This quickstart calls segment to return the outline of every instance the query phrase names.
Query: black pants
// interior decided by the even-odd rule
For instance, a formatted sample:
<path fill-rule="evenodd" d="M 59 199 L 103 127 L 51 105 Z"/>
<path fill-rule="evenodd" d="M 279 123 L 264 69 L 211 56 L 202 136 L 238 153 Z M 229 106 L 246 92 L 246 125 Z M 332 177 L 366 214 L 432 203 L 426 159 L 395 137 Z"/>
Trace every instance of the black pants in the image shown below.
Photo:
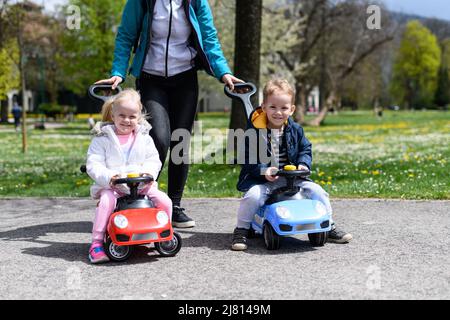
<path fill-rule="evenodd" d="M 180 141 L 171 141 L 171 134 L 177 129 L 185 129 L 191 132 L 196 112 L 198 96 L 198 86 L 197 71 L 193 69 L 168 78 L 142 73 L 140 78 L 137 83 L 140 92 L 143 105 L 148 116 L 148 120 L 152 127 L 150 134 L 155 143 L 161 162 L 164 165 L 169 149 L 172 150 Z M 185 162 L 181 164 L 174 164 L 170 152 L 169 156 L 168 173 L 168 195 L 171 199 L 174 205 L 179 206 L 180 204 L 188 174 L 189 164 Z"/>

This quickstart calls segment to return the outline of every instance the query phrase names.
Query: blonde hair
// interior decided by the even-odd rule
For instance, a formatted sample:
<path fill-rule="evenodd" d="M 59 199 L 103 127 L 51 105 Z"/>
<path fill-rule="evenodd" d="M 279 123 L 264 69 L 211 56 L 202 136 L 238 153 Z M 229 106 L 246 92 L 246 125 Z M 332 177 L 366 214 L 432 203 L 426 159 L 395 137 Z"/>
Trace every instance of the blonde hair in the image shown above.
<path fill-rule="evenodd" d="M 139 123 L 143 121 L 146 117 L 146 115 L 143 111 L 143 106 L 141 102 L 141 98 L 139 93 L 135 90 L 131 88 L 127 88 L 122 91 L 108 100 L 103 104 L 101 112 L 102 116 L 102 122 L 113 122 L 112 116 L 117 106 L 122 101 L 126 100 L 130 100 L 135 103 L 138 107 L 140 112 Z"/>
<path fill-rule="evenodd" d="M 281 92 L 287 94 L 291 96 L 291 101 L 292 105 L 295 105 L 295 90 L 286 79 L 273 79 L 269 81 L 268 81 L 265 86 L 263 90 L 263 100 L 266 101 L 268 97 L 276 92 Z"/>

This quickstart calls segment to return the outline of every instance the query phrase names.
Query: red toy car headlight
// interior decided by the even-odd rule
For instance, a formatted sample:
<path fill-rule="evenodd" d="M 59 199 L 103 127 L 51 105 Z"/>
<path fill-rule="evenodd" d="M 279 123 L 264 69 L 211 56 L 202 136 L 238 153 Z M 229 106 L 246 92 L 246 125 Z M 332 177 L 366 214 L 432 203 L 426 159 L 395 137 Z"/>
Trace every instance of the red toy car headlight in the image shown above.
<path fill-rule="evenodd" d="M 169 222 L 169 218 L 168 214 L 164 211 L 158 211 L 157 215 L 156 213 L 156 218 L 159 223 L 163 225 L 167 224 Z"/>
<path fill-rule="evenodd" d="M 121 229 L 125 229 L 128 225 L 128 219 L 123 215 L 119 214 L 114 217 L 114 224 L 117 228 Z"/>

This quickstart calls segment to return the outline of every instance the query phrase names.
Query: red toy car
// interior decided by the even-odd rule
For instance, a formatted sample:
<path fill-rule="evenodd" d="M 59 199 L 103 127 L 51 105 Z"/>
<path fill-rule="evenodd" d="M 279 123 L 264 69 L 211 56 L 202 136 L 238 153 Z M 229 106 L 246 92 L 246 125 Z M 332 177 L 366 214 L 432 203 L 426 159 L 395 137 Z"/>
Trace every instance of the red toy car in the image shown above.
<path fill-rule="evenodd" d="M 133 251 L 133 246 L 145 244 L 154 243 L 157 251 L 163 256 L 173 256 L 177 254 L 181 248 L 182 242 L 180 235 L 173 231 L 172 225 L 168 213 L 155 207 L 152 201 L 143 195 L 138 195 L 138 185 L 141 183 L 148 183 L 154 180 L 152 176 L 141 176 L 138 174 L 129 174 L 126 178 L 116 179 L 113 184 L 127 184 L 130 189 L 130 195 L 125 196 L 118 199 L 115 211 L 110 217 L 105 236 L 105 252 L 111 260 L 119 262 L 124 261 L 129 258 Z"/>

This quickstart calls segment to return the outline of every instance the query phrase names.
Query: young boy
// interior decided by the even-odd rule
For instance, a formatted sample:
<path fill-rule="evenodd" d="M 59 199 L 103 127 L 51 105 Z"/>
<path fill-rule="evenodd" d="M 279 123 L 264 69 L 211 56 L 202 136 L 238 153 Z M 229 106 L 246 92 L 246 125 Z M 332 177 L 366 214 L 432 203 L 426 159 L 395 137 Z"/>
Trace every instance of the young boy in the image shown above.
<path fill-rule="evenodd" d="M 260 150 L 255 150 L 255 146 L 246 141 L 246 161 L 242 168 L 237 186 L 239 191 L 246 192 L 241 200 L 238 211 L 237 224 L 233 234 L 232 245 L 232 250 L 241 251 L 247 249 L 247 238 L 253 217 L 267 199 L 269 193 L 285 184 L 284 178 L 272 176 L 276 171 L 289 164 L 297 166 L 299 170 L 304 169 L 311 170 L 312 155 L 311 144 L 305 136 L 303 128 L 290 118 L 295 110 L 295 91 L 286 80 L 277 79 L 269 81 L 264 88 L 262 107 L 257 109 L 251 114 L 247 130 L 254 130 L 259 133 L 264 129 L 267 136 L 267 152 L 273 160 L 265 163 L 260 158 Z M 328 212 L 333 214 L 328 195 L 324 189 L 310 180 L 301 180 L 295 183 L 301 187 L 302 193 L 306 198 L 318 200 L 324 204 Z M 343 243 L 348 243 L 352 238 L 351 234 L 338 230 L 333 222 L 332 229 L 329 234 L 328 242 Z M 253 163 L 249 159 L 253 156 L 258 159 Z"/>

